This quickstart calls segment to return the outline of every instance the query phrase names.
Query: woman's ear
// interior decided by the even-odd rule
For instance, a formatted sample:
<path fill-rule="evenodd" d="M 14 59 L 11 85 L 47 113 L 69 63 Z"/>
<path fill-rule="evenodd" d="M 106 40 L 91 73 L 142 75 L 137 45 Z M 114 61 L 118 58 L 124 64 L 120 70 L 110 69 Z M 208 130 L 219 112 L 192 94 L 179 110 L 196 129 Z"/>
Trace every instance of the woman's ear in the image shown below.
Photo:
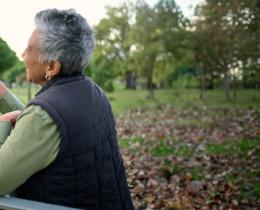
<path fill-rule="evenodd" d="M 61 69 L 61 65 L 60 62 L 56 61 L 50 61 L 48 64 L 48 69 L 47 67 L 46 75 L 50 76 L 48 77 L 53 77 L 59 74 Z"/>

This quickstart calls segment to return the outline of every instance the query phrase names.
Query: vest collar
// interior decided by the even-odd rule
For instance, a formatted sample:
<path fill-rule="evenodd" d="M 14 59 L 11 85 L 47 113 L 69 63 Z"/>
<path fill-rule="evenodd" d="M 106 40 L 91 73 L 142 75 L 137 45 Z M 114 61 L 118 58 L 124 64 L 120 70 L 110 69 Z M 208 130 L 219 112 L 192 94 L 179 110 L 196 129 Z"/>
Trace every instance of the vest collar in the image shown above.
<path fill-rule="evenodd" d="M 81 74 L 74 76 L 62 76 L 54 77 L 45 84 L 42 87 L 39 92 L 37 92 L 36 96 L 42 93 L 48 89 L 53 86 L 55 86 L 63 84 L 72 82 L 77 81 L 84 79 L 85 79 L 85 76 L 82 72 Z"/>

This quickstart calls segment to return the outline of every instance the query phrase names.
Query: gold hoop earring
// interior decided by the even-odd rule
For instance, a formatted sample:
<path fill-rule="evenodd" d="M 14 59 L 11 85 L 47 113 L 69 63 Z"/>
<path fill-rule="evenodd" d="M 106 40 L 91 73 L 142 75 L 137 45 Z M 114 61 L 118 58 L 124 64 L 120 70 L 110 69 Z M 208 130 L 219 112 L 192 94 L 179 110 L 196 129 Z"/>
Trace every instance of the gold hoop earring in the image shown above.
<path fill-rule="evenodd" d="M 45 79 L 49 81 L 51 78 L 51 76 L 48 76 L 46 73 L 45 78 Z"/>

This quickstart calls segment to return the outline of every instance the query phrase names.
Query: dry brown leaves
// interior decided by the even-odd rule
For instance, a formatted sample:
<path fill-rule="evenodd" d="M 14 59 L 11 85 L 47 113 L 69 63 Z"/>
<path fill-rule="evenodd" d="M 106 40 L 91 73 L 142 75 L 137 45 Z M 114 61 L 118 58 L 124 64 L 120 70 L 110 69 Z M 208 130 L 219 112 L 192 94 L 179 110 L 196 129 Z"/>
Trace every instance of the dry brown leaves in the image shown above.
<path fill-rule="evenodd" d="M 238 158 L 236 152 L 232 152 L 216 154 L 207 153 L 206 144 L 224 144 L 231 141 L 235 143 L 242 138 L 250 140 L 256 138 L 260 133 L 260 113 L 254 110 L 216 109 L 208 109 L 205 107 L 193 107 L 185 111 L 181 111 L 167 105 L 162 105 L 143 110 L 139 109 L 130 112 L 121 117 L 117 121 L 117 128 L 120 141 L 130 141 L 137 137 L 143 141 L 132 141 L 127 147 L 123 147 L 122 151 L 127 171 L 128 179 L 134 204 L 137 209 L 173 209 L 224 210 L 249 209 L 254 210 L 258 209 L 259 202 L 255 193 L 251 189 L 241 189 L 245 186 L 253 186 L 254 177 L 250 179 L 250 175 L 259 172 L 256 157 L 257 149 L 259 152 L 259 147 L 248 151 L 245 158 Z M 160 156 L 155 154 L 154 151 L 161 151 L 157 149 L 162 147 L 162 141 L 165 148 L 166 154 Z"/>

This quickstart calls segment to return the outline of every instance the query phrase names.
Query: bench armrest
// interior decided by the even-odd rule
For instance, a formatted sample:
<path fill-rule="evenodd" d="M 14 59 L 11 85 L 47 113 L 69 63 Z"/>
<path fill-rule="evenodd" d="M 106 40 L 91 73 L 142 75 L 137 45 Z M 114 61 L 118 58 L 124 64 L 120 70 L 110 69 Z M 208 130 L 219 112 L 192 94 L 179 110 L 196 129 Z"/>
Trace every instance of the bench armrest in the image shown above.
<path fill-rule="evenodd" d="M 0 197 L 0 209 L 7 210 L 51 210 L 76 210 L 76 208 L 72 208 L 56 205 L 45 203 L 28 200 L 11 197 L 6 197 L 6 196 L 4 197 Z"/>

